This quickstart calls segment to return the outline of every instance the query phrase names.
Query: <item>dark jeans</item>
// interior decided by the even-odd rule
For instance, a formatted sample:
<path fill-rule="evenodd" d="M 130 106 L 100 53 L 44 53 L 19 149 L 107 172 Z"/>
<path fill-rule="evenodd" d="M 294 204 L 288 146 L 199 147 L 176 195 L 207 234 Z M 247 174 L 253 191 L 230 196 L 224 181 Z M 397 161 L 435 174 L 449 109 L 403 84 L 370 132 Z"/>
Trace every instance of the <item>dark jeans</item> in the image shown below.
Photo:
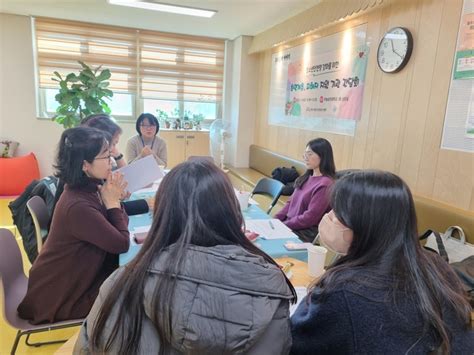
<path fill-rule="evenodd" d="M 312 227 L 312 228 L 297 230 L 293 230 L 293 231 L 299 238 L 301 240 L 304 242 L 314 243 L 313 242 L 318 233 L 318 228 L 316 227 Z"/>

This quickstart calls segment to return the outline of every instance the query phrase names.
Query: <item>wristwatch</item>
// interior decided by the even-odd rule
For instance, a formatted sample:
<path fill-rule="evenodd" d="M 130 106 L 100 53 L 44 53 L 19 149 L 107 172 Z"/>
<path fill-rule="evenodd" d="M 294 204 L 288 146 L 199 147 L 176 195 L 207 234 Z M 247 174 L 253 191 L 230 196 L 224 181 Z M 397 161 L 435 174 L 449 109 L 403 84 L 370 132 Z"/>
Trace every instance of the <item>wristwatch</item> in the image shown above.
<path fill-rule="evenodd" d="M 120 154 L 116 157 L 114 157 L 115 161 L 117 161 L 123 158 L 123 154 Z"/>

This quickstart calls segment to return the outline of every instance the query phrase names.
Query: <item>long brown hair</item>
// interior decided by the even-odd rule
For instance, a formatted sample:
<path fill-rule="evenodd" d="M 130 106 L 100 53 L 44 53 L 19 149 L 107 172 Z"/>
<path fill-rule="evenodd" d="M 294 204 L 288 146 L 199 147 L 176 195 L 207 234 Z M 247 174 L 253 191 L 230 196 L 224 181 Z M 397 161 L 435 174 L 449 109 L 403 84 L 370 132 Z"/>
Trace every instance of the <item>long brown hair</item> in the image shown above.
<path fill-rule="evenodd" d="M 145 316 L 143 304 L 145 283 L 148 269 L 164 249 L 174 244 L 170 251 L 170 263 L 165 273 L 159 279 L 153 292 L 154 323 L 160 338 L 160 352 L 163 353 L 172 340 L 171 312 L 177 278 L 171 276 L 179 273 L 188 244 L 209 247 L 220 245 L 239 245 L 248 251 L 263 258 L 269 263 L 276 265 L 275 261 L 246 238 L 242 230 L 243 218 L 233 189 L 227 176 L 212 163 L 201 160 L 179 164 L 164 177 L 157 192 L 152 226 L 146 240 L 137 256 L 127 265 L 107 295 L 101 308 L 91 336 L 92 351 L 103 352 L 109 350 L 114 341 L 119 341 L 122 354 L 136 353 L 139 345 L 142 322 Z M 108 338 L 103 340 L 102 332 L 116 302 L 120 296 L 123 300 L 118 317 Z M 287 278 L 287 283 L 296 299 L 296 292 Z"/>
<path fill-rule="evenodd" d="M 408 187 L 402 179 L 392 173 L 379 171 L 357 171 L 344 176 L 335 183 L 332 192 L 331 205 L 335 214 L 339 220 L 353 231 L 354 237 L 347 254 L 336 261 L 312 288 L 317 286 L 321 288 L 323 298 L 332 290 L 348 280 L 355 280 L 362 285 L 377 286 L 389 277 L 393 280 L 392 287 L 392 295 L 396 303 L 398 296 L 412 301 L 422 317 L 424 324 L 424 331 L 434 329 L 440 337 L 442 351 L 450 353 L 450 336 L 443 317 L 443 306 L 450 307 L 462 323 L 469 324 L 471 308 L 459 279 L 448 264 L 438 256 L 433 253 L 425 251 L 419 244 L 417 229 L 417 222 L 413 198 Z M 358 278 L 357 270 L 366 270 Z"/>

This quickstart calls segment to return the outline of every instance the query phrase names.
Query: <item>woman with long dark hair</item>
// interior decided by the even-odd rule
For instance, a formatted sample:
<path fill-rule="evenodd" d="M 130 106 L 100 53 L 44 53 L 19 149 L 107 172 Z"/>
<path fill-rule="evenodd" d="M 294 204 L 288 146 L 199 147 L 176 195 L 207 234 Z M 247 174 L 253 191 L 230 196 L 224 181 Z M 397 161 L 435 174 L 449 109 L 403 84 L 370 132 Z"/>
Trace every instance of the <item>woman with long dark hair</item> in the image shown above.
<path fill-rule="evenodd" d="M 129 246 L 128 217 L 121 208 L 120 199 L 125 190 L 126 183 L 120 174 L 112 174 L 111 169 L 110 137 L 105 133 L 94 128 L 78 127 L 64 131 L 60 140 L 55 168 L 57 177 L 65 183 L 65 188 L 58 201 L 46 242 L 30 270 L 27 293 L 18 308 L 19 315 L 35 324 L 46 322 L 50 323 L 63 320 L 82 318 L 88 314 L 98 293 L 100 285 L 118 266 L 118 254 L 126 252 Z"/>
<path fill-rule="evenodd" d="M 134 259 L 111 276 L 103 285 L 98 298 L 81 330 L 75 351 L 82 352 L 124 354 L 176 353 L 215 354 L 247 353 L 252 354 L 287 354 L 291 343 L 289 323 L 289 302 L 295 299 L 295 291 L 281 270 L 273 260 L 246 238 L 242 230 L 243 218 L 233 189 L 226 175 L 212 163 L 205 161 L 194 161 L 180 164 L 169 172 L 162 181 L 156 195 L 157 206 L 150 231 L 140 251 Z"/>
<path fill-rule="evenodd" d="M 474 348 L 474 335 L 469 326 L 471 308 L 459 279 L 448 264 L 437 255 L 422 248 L 418 242 L 417 223 L 413 199 L 408 187 L 399 177 L 391 173 L 376 171 L 360 171 L 344 176 L 337 181 L 333 189 L 331 203 L 333 210 L 324 216 L 319 226 L 320 242 L 342 255 L 313 286 L 292 317 L 293 354 L 324 353 L 339 354 L 385 354 L 389 353 L 406 354 L 424 354 L 435 351 L 442 353 L 471 354 Z"/>
<path fill-rule="evenodd" d="M 296 233 L 304 242 L 312 242 L 317 234 L 317 227 L 323 215 L 330 209 L 329 204 L 329 189 L 333 183 L 335 175 L 335 166 L 332 148 L 330 142 L 323 138 L 317 138 L 308 142 L 303 157 L 307 171 L 295 181 L 295 190 L 291 197 L 282 210 L 278 212 L 275 216 Z"/>

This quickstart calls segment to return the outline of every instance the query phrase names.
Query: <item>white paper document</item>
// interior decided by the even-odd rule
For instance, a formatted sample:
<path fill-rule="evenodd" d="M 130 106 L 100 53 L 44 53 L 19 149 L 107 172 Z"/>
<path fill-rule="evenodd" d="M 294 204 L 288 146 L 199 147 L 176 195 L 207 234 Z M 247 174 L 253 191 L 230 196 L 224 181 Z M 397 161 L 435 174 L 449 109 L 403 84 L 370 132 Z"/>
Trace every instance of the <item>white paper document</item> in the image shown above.
<path fill-rule="evenodd" d="M 268 239 L 278 239 L 293 238 L 297 238 L 296 234 L 295 234 L 284 224 L 280 220 L 276 219 L 250 219 L 245 221 L 246 229 L 259 234 L 261 238 Z"/>
<path fill-rule="evenodd" d="M 136 227 L 133 229 L 133 233 L 141 233 L 148 232 L 150 230 L 151 226 L 152 225 L 149 225 L 145 226 Z"/>
<path fill-rule="evenodd" d="M 124 179 L 128 182 L 127 189 L 130 193 L 132 193 L 147 186 L 151 184 L 155 181 L 163 177 L 164 175 L 162 168 L 158 165 L 156 161 L 152 155 L 148 155 L 147 157 L 137 160 L 130 164 L 121 168 L 116 170 L 124 175 Z"/>
<path fill-rule="evenodd" d="M 298 297 L 297 303 L 293 305 L 290 305 L 290 317 L 295 312 L 298 306 L 306 295 L 307 295 L 307 291 L 306 287 L 303 287 L 299 286 L 294 288 L 297 294 L 297 299 Z"/>

